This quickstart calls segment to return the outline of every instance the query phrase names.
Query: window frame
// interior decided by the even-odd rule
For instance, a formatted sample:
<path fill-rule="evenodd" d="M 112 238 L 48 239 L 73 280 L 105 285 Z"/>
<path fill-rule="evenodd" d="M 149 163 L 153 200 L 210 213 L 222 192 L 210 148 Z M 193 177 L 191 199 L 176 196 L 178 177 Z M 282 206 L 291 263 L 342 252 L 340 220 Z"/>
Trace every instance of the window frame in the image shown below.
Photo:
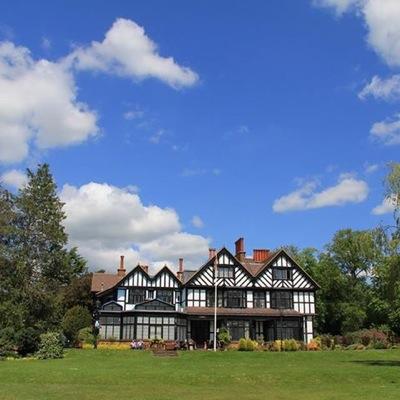
<path fill-rule="evenodd" d="M 276 290 L 271 292 L 271 308 L 274 309 L 293 309 L 294 305 L 293 304 L 293 292 L 288 290 Z"/>
<path fill-rule="evenodd" d="M 272 272 L 273 280 L 291 280 L 292 278 L 292 271 L 290 268 L 286 267 L 273 267 Z M 282 277 L 277 275 L 278 272 L 286 272 L 286 277 Z"/>

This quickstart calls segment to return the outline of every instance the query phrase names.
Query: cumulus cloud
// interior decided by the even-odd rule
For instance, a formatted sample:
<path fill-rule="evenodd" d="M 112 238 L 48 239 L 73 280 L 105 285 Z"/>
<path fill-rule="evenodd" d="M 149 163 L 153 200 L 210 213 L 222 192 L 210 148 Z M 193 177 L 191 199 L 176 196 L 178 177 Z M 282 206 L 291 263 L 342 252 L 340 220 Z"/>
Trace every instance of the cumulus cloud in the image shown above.
<path fill-rule="evenodd" d="M 158 54 L 157 46 L 146 34 L 144 28 L 140 26 L 133 21 L 121 18 L 116 20 L 105 36 L 102 42 L 93 41 L 90 46 L 85 46 L 77 48 L 73 53 L 66 58 L 65 62 L 73 64 L 77 69 L 97 71 L 108 73 L 130 78 L 136 81 L 148 78 L 156 78 L 175 88 L 191 86 L 198 81 L 198 75 L 188 67 L 178 65 L 172 57 L 163 57 Z"/>
<path fill-rule="evenodd" d="M 86 104 L 77 101 L 76 95 L 77 89 L 72 75 L 58 64 L 43 59 L 36 61 L 32 58 L 28 49 L 23 47 L 18 47 L 10 42 L 1 42 L 0 47 L 0 93 L 4 94 L 0 98 L 0 162 L 8 163 L 22 161 L 28 154 L 30 141 L 34 142 L 37 148 L 44 149 L 81 143 L 89 137 L 97 134 L 96 115 Z"/>
<path fill-rule="evenodd" d="M 393 213 L 395 210 L 395 198 L 387 197 L 386 197 L 382 200 L 381 204 L 378 205 L 372 209 L 372 214 L 377 215 L 381 215 L 389 213 Z"/>
<path fill-rule="evenodd" d="M 0 177 L 0 183 L 2 183 L 10 187 L 12 187 L 18 189 L 26 185 L 27 181 L 28 181 L 26 173 L 20 170 L 13 169 L 3 173 Z"/>
<path fill-rule="evenodd" d="M 0 43 L 0 118 L 0 162 L 7 163 L 22 162 L 28 155 L 32 145 L 39 150 L 78 144 L 98 134 L 97 115 L 87 104 L 78 101 L 75 74 L 80 70 L 94 70 L 131 78 L 136 81 L 148 78 L 156 78 L 175 88 L 193 85 L 198 79 L 198 75 L 189 68 L 180 66 L 171 57 L 165 58 L 158 54 L 156 44 L 145 34 L 144 29 L 131 20 L 119 19 L 112 26 L 102 42 L 94 42 L 90 45 L 77 48 L 64 58 L 55 62 L 44 59 L 35 60 L 27 48 L 15 45 L 8 41 Z M 127 120 L 137 118 L 143 115 L 139 110 L 126 112 L 124 116 Z M 50 43 L 47 39 L 43 44 L 48 47 Z"/>
<path fill-rule="evenodd" d="M 396 0 L 314 0 L 313 3 L 318 6 L 333 8 L 338 15 L 351 11 L 355 11 L 357 15 L 363 18 L 368 31 L 367 36 L 367 41 L 371 47 L 389 66 L 400 66 L 400 2 Z"/>
<path fill-rule="evenodd" d="M 183 256 L 189 264 L 199 262 L 207 253 L 209 239 L 182 231 L 178 215 L 175 210 L 168 208 L 162 208 L 155 205 L 144 205 L 138 194 L 124 188 L 119 188 L 111 185 L 92 182 L 79 187 L 64 185 L 60 194 L 61 199 L 65 204 L 64 208 L 67 216 L 65 223 L 66 229 L 69 235 L 71 245 L 78 246 L 80 251 L 89 261 L 91 268 L 97 268 L 114 269 L 120 254 L 125 254 L 129 263 L 136 264 L 139 260 L 153 263 L 167 261 L 174 266 L 178 257 Z"/>
<path fill-rule="evenodd" d="M 383 79 L 378 76 L 374 76 L 371 81 L 363 88 L 359 94 L 359 98 L 364 99 L 369 96 L 371 96 L 377 99 L 390 100 L 400 99 L 400 75 L 396 74 L 389 78 Z"/>
<path fill-rule="evenodd" d="M 304 183 L 301 187 L 289 194 L 281 197 L 274 201 L 273 207 L 273 211 L 277 213 L 282 213 L 290 211 L 295 211 L 313 209 L 331 206 L 341 206 L 350 203 L 359 203 L 365 200 L 367 197 L 369 189 L 366 182 L 355 178 L 348 174 L 342 174 L 339 178 L 338 183 L 321 191 L 317 191 L 318 184 L 314 181 Z"/>
<path fill-rule="evenodd" d="M 380 141 L 384 144 L 389 146 L 394 145 L 400 145 L 400 114 L 398 114 L 392 119 L 388 119 L 380 122 L 374 123 L 370 131 L 372 137 Z"/>

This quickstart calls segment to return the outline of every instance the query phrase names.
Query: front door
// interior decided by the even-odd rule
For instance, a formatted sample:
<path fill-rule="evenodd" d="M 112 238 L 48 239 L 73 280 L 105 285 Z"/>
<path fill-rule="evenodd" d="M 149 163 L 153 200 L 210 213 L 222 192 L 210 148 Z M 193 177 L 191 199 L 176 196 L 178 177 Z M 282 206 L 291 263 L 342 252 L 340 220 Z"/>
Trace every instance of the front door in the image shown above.
<path fill-rule="evenodd" d="M 209 340 L 210 325 L 210 321 L 206 320 L 192 320 L 191 323 L 191 337 L 194 341 L 195 342 L 197 347 L 203 347 L 205 342 L 208 342 Z"/>

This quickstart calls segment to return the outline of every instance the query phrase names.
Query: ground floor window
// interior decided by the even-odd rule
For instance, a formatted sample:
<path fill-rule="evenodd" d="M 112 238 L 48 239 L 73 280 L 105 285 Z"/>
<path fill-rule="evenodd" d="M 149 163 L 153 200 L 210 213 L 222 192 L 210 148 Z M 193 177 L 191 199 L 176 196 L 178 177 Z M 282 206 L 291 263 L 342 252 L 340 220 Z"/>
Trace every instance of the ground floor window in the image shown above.
<path fill-rule="evenodd" d="M 227 321 L 227 328 L 230 334 L 231 338 L 231 340 L 236 341 L 241 339 L 242 338 L 249 338 L 249 321 L 239 320 L 235 320 L 231 321 Z"/>
<path fill-rule="evenodd" d="M 124 317 L 123 318 L 123 332 L 122 339 L 127 340 L 129 340 L 135 337 L 135 317 L 133 316 L 126 316 Z"/>
<path fill-rule="evenodd" d="M 298 320 L 284 320 L 282 321 L 277 321 L 276 326 L 277 339 L 293 339 L 300 340 L 302 339 L 301 334 L 301 328 L 300 321 Z"/>
<path fill-rule="evenodd" d="M 121 320 L 120 316 L 101 316 L 100 319 L 100 337 L 103 339 L 112 339 L 119 340 L 120 338 L 120 332 Z"/>
<path fill-rule="evenodd" d="M 137 316 L 137 326 L 136 339 L 152 339 L 175 340 L 175 317 L 165 317 L 159 316 L 155 317 L 151 316 Z"/>

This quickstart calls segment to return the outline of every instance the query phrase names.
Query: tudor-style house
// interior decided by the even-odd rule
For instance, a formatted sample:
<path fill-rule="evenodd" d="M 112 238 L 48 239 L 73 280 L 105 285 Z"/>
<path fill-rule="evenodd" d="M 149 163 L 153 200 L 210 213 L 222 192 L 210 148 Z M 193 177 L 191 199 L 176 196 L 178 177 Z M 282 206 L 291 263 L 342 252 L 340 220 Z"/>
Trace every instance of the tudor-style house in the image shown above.
<path fill-rule="evenodd" d="M 238 340 L 243 337 L 267 341 L 284 338 L 294 338 L 308 343 L 313 337 L 313 320 L 315 313 L 315 292 L 318 288 L 317 284 L 285 250 L 273 252 L 263 249 L 253 250 L 253 257 L 247 257 L 244 248 L 244 241 L 242 237 L 235 242 L 236 247 L 235 256 L 225 247 L 218 251 L 210 248 L 208 260 L 198 270 L 184 270 L 183 259 L 179 259 L 178 273 L 174 274 L 166 265 L 154 275 L 150 275 L 147 266 L 139 265 L 127 274 L 122 256 L 117 274 L 94 273 L 91 290 L 100 304 L 100 336 L 103 340 L 112 338 L 121 340 L 161 338 L 165 340 L 179 340 L 192 339 L 199 347 L 213 340 L 214 324 L 215 284 L 217 287 L 217 329 L 224 327 L 228 329 L 233 340 Z"/>

